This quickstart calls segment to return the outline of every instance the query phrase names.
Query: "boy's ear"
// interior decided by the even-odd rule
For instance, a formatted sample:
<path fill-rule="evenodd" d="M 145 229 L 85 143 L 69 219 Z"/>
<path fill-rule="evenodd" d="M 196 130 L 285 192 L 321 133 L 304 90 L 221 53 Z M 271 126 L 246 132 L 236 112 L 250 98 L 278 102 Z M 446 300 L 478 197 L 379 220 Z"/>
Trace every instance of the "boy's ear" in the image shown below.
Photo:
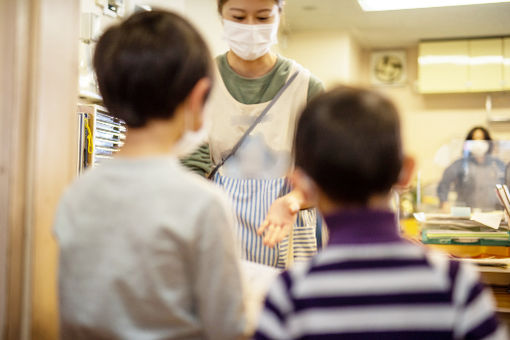
<path fill-rule="evenodd" d="M 305 201 L 316 205 L 318 200 L 318 193 L 317 188 L 315 184 L 311 178 L 300 168 L 296 168 L 290 175 L 290 182 L 294 190 L 298 191 L 302 196 Z"/>
<path fill-rule="evenodd" d="M 193 125 L 192 129 L 195 131 L 199 130 L 202 126 L 203 121 L 202 116 L 202 112 L 209 92 L 212 84 L 210 79 L 204 77 L 199 80 L 192 89 L 187 99 L 188 113 L 193 115 Z"/>
<path fill-rule="evenodd" d="M 398 181 L 396 184 L 396 187 L 403 188 L 407 187 L 410 183 L 412 179 L 414 173 L 415 167 L 415 161 L 413 157 L 405 155 L 403 159 L 401 172 L 400 173 Z"/>

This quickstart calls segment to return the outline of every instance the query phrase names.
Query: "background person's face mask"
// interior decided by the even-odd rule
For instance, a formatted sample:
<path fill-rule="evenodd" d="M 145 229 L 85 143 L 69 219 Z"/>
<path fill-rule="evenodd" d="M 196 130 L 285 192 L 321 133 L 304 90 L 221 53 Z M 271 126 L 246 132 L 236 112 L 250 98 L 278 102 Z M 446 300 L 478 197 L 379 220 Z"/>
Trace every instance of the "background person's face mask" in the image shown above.
<path fill-rule="evenodd" d="M 484 140 L 469 140 L 465 142 L 466 144 L 466 148 L 473 156 L 478 157 L 482 157 L 487 154 L 487 153 L 489 149 L 489 142 Z"/>
<path fill-rule="evenodd" d="M 279 22 L 279 18 L 277 14 L 274 22 L 270 24 L 251 25 L 238 23 L 225 19 L 223 20 L 224 28 L 224 38 L 233 52 L 241 58 L 245 60 L 254 60 L 264 55 L 270 51 L 270 47 L 277 43 L 277 34 Z"/>

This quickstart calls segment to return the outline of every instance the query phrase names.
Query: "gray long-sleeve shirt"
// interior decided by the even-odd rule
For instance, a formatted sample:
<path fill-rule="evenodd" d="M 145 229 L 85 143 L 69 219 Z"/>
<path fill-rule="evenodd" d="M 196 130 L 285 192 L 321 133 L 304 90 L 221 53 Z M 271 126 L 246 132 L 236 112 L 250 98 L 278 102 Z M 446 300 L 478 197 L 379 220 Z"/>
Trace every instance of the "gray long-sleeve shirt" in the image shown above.
<path fill-rule="evenodd" d="M 231 216 L 221 193 L 203 179 L 186 172 L 174 158 L 162 157 L 141 159 L 114 159 L 86 173 L 73 183 L 61 199 L 54 226 L 60 249 L 59 285 L 60 301 L 61 337 L 67 339 L 234 339 L 242 335 L 245 326 L 238 258 L 234 242 Z"/>
<path fill-rule="evenodd" d="M 453 184 L 453 188 L 457 193 L 457 202 L 473 208 L 491 209 L 495 209 L 499 207 L 498 199 L 495 190 L 495 184 L 504 184 L 505 176 L 504 172 L 505 168 L 504 163 L 500 160 L 494 157 L 487 155 L 482 163 L 478 163 L 473 157 L 468 156 L 455 161 L 444 171 L 442 179 L 438 185 L 437 192 L 441 203 L 447 201 L 447 197 L 451 187 Z"/>

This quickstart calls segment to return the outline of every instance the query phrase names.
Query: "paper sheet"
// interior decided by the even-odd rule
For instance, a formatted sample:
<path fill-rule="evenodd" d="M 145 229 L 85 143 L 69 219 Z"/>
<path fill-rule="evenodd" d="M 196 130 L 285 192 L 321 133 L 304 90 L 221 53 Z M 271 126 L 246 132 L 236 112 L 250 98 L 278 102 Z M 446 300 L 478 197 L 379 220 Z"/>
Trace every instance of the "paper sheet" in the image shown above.
<path fill-rule="evenodd" d="M 471 214 L 471 217 L 465 217 L 453 216 L 449 214 L 426 214 L 422 212 L 413 214 L 415 218 L 418 222 L 430 225 L 448 225 L 467 228 L 472 227 L 478 227 L 481 225 L 489 227 L 493 229 L 498 230 L 504 215 L 503 216 L 503 211 L 495 211 L 491 212 L 475 212 Z"/>
<path fill-rule="evenodd" d="M 472 214 L 471 219 L 472 220 L 477 222 L 494 229 L 499 229 L 500 224 L 503 217 L 503 211 L 493 211 L 495 212 L 481 213 L 482 212 L 474 213 Z"/>

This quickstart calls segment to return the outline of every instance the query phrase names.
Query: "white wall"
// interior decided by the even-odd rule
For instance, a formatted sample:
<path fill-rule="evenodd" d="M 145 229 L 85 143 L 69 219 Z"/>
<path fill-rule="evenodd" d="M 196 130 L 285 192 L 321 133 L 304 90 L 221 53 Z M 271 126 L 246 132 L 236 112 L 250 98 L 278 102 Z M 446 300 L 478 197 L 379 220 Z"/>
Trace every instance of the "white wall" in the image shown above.
<path fill-rule="evenodd" d="M 415 88 L 417 76 L 417 47 L 407 48 L 408 72 L 408 82 L 404 86 L 396 87 L 377 86 L 373 88 L 384 93 L 394 100 L 401 112 L 404 143 L 407 152 L 415 157 L 424 182 L 429 183 L 437 182 L 444 169 L 433 161 L 436 153 L 441 146 L 455 140 L 462 141 L 470 128 L 476 125 L 487 126 L 496 140 L 510 140 L 510 124 L 493 125 L 488 123 L 488 114 L 485 109 L 486 93 L 478 93 L 423 95 L 418 93 Z M 329 87 L 340 82 L 370 86 L 369 66 L 370 51 L 363 49 L 346 32 L 334 31 L 311 32 L 287 32 L 281 40 L 280 46 L 282 54 L 299 62 L 309 69 Z M 506 93 L 492 93 L 493 104 L 492 115 L 510 116 L 510 94 Z"/>
<path fill-rule="evenodd" d="M 217 4 L 216 0 L 133 0 L 133 4 L 145 4 L 150 6 L 174 11 L 182 15 L 192 22 L 204 37 L 210 48 L 213 56 L 223 53 L 227 50 L 227 46 L 222 37 L 222 32 L 223 32 L 219 15 L 217 11 Z"/>
<path fill-rule="evenodd" d="M 280 48 L 282 54 L 287 57 L 295 60 L 310 70 L 316 76 L 323 81 L 326 87 L 329 87 L 339 83 L 357 83 L 359 80 L 359 62 L 361 50 L 355 40 L 348 34 L 344 32 L 324 31 L 311 31 L 307 32 L 293 32 L 285 34 L 281 39 Z"/>

